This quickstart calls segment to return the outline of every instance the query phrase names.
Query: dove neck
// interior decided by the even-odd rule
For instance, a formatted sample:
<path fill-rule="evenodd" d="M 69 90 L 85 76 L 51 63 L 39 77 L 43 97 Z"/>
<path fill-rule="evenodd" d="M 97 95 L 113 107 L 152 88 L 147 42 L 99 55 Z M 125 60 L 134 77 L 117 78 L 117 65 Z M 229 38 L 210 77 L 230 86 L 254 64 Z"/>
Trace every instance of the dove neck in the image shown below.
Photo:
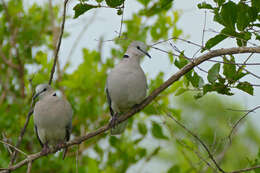
<path fill-rule="evenodd" d="M 124 54 L 128 56 L 127 59 L 130 59 L 128 60 L 134 63 L 140 64 L 140 55 L 130 51 L 128 51 Z"/>

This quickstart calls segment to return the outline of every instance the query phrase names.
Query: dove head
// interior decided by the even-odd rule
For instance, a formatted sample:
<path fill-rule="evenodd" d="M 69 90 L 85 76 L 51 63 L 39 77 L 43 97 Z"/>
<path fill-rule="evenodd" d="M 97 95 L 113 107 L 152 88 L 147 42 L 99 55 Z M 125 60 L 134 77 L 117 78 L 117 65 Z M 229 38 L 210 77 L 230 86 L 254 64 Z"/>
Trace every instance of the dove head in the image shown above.
<path fill-rule="evenodd" d="M 126 56 L 127 55 L 131 57 L 133 57 L 131 56 L 139 58 L 146 55 L 147 56 L 150 58 L 152 57 L 147 53 L 147 44 L 146 46 L 143 42 L 137 41 L 133 41 L 129 46 L 126 52 Z"/>
<path fill-rule="evenodd" d="M 50 85 L 46 84 L 40 84 L 36 87 L 35 91 L 36 91 L 34 96 L 33 99 L 34 101 L 38 96 L 40 99 L 48 93 L 52 91 L 52 89 Z"/>

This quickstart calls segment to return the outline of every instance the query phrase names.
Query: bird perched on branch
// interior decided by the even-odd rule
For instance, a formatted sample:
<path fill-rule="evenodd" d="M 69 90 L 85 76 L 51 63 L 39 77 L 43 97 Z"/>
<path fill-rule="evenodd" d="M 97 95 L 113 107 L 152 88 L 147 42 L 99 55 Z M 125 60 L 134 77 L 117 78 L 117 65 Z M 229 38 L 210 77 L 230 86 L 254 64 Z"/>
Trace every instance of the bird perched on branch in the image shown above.
<path fill-rule="evenodd" d="M 41 84 L 36 87 L 36 92 L 32 100 L 39 98 L 35 105 L 34 110 L 34 125 L 36 134 L 39 141 L 42 147 L 43 147 L 42 152 L 45 153 L 49 150 L 49 145 L 56 146 L 62 144 L 70 139 L 70 135 L 72 127 L 72 121 L 73 111 L 71 106 L 69 102 L 64 98 L 59 97 L 56 93 L 51 87 L 50 85 L 46 84 Z M 63 154 L 63 159 L 64 159 L 67 149 L 66 147 Z"/>
<path fill-rule="evenodd" d="M 126 127 L 127 121 L 117 124 L 117 118 L 121 115 L 129 110 L 134 106 L 142 102 L 146 95 L 147 88 L 147 84 L 146 77 L 140 65 L 140 58 L 146 55 L 150 58 L 152 57 L 147 53 L 147 46 L 143 42 L 137 41 L 133 41 L 129 46 L 125 54 L 119 64 L 116 65 L 108 75 L 107 80 L 106 90 L 107 98 L 110 110 L 110 113 L 112 117 L 110 124 L 112 127 L 110 131 L 112 135 L 117 135 L 122 133 Z"/>

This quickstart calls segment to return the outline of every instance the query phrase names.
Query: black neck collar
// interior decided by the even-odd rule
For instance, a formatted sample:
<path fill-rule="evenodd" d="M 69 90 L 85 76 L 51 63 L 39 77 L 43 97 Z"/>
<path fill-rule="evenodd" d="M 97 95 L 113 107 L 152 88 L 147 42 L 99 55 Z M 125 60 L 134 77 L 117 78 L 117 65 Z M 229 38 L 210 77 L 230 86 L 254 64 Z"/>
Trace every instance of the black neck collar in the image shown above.
<path fill-rule="evenodd" d="M 122 57 L 125 58 L 129 58 L 129 55 L 126 54 Z"/>

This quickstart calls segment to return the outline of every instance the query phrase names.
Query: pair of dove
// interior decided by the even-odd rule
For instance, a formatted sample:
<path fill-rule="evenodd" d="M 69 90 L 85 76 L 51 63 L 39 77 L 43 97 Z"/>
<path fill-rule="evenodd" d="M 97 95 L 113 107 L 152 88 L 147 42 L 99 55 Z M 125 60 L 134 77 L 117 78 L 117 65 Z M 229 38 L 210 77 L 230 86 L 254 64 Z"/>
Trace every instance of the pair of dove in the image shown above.
<path fill-rule="evenodd" d="M 125 54 L 119 64 L 117 64 L 107 76 L 106 91 L 111 117 L 112 116 L 110 123 L 111 127 L 111 135 L 121 134 L 127 126 L 127 120 L 117 125 L 117 118 L 124 113 L 143 101 L 146 95 L 147 85 L 146 77 L 140 65 L 140 58 L 146 55 L 150 58 L 152 57 L 147 52 L 147 47 L 143 42 L 137 41 L 133 41 L 129 46 Z M 58 97 L 55 91 L 47 84 L 41 84 L 36 87 L 36 92 L 33 99 L 39 98 L 35 105 L 34 112 L 34 124 L 37 137 L 42 147 L 43 147 L 42 152 L 47 152 L 50 144 L 51 146 L 59 145 L 69 140 L 72 127 L 72 120 L 73 112 L 70 103 L 64 98 Z M 66 147 L 62 158 L 64 158 L 67 151 Z"/>

